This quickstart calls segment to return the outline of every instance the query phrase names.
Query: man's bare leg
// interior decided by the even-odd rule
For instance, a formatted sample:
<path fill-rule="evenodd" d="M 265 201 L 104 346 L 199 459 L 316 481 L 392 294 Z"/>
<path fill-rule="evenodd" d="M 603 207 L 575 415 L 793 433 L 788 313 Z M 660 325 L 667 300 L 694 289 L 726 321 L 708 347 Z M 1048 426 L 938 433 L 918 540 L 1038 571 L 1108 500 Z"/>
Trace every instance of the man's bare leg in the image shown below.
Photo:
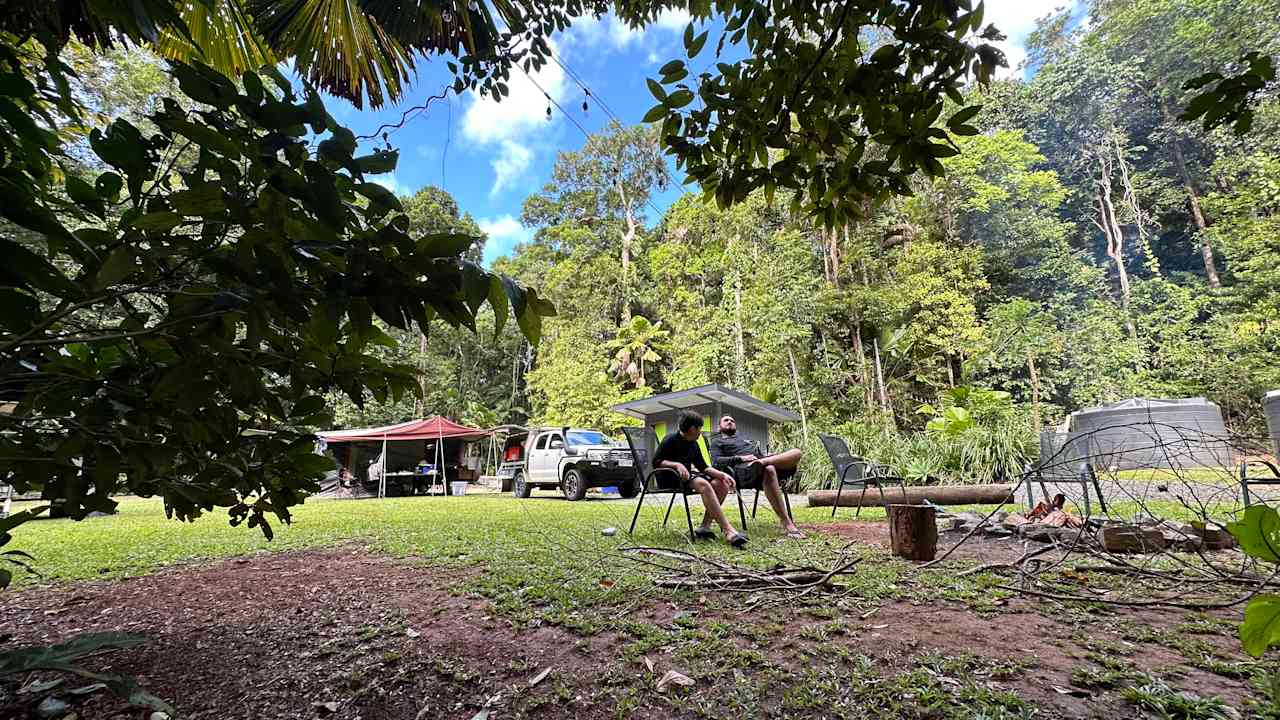
<path fill-rule="evenodd" d="M 802 451 L 798 449 L 791 449 L 786 451 L 761 458 L 755 461 L 763 465 L 780 469 L 789 469 L 797 467 L 802 457 Z"/>
<path fill-rule="evenodd" d="M 717 502 L 715 506 L 723 516 L 722 505 L 728 493 L 728 485 L 721 478 L 714 476 L 710 476 L 709 482 L 713 488 Z M 710 528 L 714 519 L 711 514 L 710 507 L 704 501 L 704 513 L 700 527 L 701 530 L 706 530 Z"/>
<path fill-rule="evenodd" d="M 803 534 L 795 524 L 793 519 L 788 512 L 779 481 L 776 468 L 772 466 L 766 466 L 762 469 L 764 473 L 763 484 L 764 491 L 772 508 L 781 521 L 785 533 L 789 536 L 793 537 Z"/>
<path fill-rule="evenodd" d="M 721 498 L 718 494 L 719 490 L 709 479 L 698 477 L 692 480 L 692 487 L 698 492 L 702 499 L 704 507 L 704 528 L 710 524 L 706 522 L 708 516 L 718 524 L 727 540 L 737 533 L 736 529 L 730 524 L 721 507 Z M 727 496 L 727 486 L 725 492 Z"/>

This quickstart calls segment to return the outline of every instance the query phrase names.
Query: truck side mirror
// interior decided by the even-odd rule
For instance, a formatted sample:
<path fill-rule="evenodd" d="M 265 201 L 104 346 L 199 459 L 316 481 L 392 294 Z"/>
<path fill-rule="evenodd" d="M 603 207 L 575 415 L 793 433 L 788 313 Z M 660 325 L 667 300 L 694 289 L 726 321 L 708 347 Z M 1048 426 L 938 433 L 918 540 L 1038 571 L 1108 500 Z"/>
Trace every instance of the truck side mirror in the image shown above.
<path fill-rule="evenodd" d="M 560 449 L 564 448 L 564 441 L 557 439 L 553 439 L 549 445 L 550 449 Z"/>

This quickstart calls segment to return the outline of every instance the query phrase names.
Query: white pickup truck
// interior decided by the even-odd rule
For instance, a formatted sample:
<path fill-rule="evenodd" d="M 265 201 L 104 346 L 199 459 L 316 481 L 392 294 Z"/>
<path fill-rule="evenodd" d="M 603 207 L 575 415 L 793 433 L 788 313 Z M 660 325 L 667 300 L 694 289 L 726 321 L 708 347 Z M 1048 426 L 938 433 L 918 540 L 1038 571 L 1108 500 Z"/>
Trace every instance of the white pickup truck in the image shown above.
<path fill-rule="evenodd" d="M 581 500 L 589 488 L 616 486 L 623 497 L 632 498 L 639 493 L 639 482 L 636 476 L 631 453 L 626 445 L 613 441 L 600 431 L 586 429 L 561 427 L 557 428 L 529 428 L 527 435 L 514 433 L 508 437 L 503 457 L 508 459 L 499 469 L 499 477 L 509 477 L 513 496 L 527 499 L 533 489 L 558 489 L 569 501 Z"/>

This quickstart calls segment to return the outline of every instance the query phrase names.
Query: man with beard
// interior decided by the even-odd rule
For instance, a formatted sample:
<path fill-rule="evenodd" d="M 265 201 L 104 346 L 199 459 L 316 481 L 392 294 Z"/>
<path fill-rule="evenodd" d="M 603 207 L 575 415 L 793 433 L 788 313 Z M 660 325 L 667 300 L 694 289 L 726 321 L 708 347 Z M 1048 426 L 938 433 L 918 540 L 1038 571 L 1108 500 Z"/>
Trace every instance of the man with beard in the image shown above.
<path fill-rule="evenodd" d="M 755 472 L 762 475 L 762 487 L 771 506 L 779 518 L 787 538 L 802 539 L 805 535 L 795 524 L 784 501 L 780 481 L 788 479 L 795 475 L 797 466 L 802 456 L 801 449 L 792 449 L 762 457 L 757 444 L 738 436 L 736 422 L 732 416 L 726 415 L 720 419 L 718 436 L 713 439 L 709 450 L 713 465 L 731 472 L 737 477 L 756 479 Z"/>

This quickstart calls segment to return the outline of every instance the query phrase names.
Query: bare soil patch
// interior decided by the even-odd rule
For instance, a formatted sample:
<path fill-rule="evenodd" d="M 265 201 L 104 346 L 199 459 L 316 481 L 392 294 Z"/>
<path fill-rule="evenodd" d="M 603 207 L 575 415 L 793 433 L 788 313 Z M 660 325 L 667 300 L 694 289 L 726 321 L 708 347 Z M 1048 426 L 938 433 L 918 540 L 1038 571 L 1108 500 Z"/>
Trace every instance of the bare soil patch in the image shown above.
<path fill-rule="evenodd" d="M 798 712 L 784 708 L 784 696 L 816 667 L 831 667 L 852 655 L 871 657 L 884 674 L 909 672 L 930 657 L 972 657 L 954 677 L 1017 694 L 1037 708 L 1039 717 L 1128 717 L 1138 713 L 1119 696 L 1119 689 L 1072 688 L 1072 670 L 1089 665 L 1094 640 L 1142 671 L 1156 671 L 1201 695 L 1218 695 L 1237 708 L 1255 696 L 1247 678 L 1229 678 L 1189 666 L 1186 655 L 1159 643 L 1125 640 L 1123 626 L 1130 620 L 1172 631 L 1187 619 L 1183 613 L 1120 613 L 1098 618 L 1096 626 L 1067 621 L 1026 600 L 1012 600 L 996 614 L 981 614 L 946 599 L 885 602 L 870 614 L 823 616 L 802 608 L 752 613 L 699 606 L 692 614 L 698 623 L 714 620 L 734 627 L 730 643 L 741 651 L 758 653 L 763 662 L 719 667 L 682 656 L 690 647 L 654 647 L 635 652 L 635 630 L 582 636 L 557 627 L 518 627 L 493 613 L 490 601 L 458 590 L 477 570 L 444 569 L 348 547 L 330 550 L 264 554 L 119 581 L 36 589 L 0 596 L 0 619 L 12 643 L 54 642 L 85 630 L 123 630 L 149 634 L 147 645 L 87 661 L 89 668 L 134 674 L 150 690 L 172 701 L 186 718 L 455 718 L 469 720 L 487 706 L 492 718 L 730 717 L 746 686 L 769 684 L 758 699 L 762 717 L 829 717 L 821 708 Z M 80 718 L 138 718 L 147 715 L 100 693 L 75 708 Z M 630 617 L 648 626 L 676 626 L 684 613 L 664 598 Z M 667 669 L 683 669 L 698 680 L 693 687 L 656 692 L 655 681 Z M 35 716 L 33 699 L 0 695 L 0 718 Z M 838 535 L 878 542 L 884 525 L 853 523 L 832 527 Z M 1219 633 L 1202 639 L 1224 658 L 1239 656 L 1238 641 Z M 642 656 L 656 660 L 655 675 L 639 663 Z M 530 681 L 548 667 L 552 671 L 534 686 Z"/>

